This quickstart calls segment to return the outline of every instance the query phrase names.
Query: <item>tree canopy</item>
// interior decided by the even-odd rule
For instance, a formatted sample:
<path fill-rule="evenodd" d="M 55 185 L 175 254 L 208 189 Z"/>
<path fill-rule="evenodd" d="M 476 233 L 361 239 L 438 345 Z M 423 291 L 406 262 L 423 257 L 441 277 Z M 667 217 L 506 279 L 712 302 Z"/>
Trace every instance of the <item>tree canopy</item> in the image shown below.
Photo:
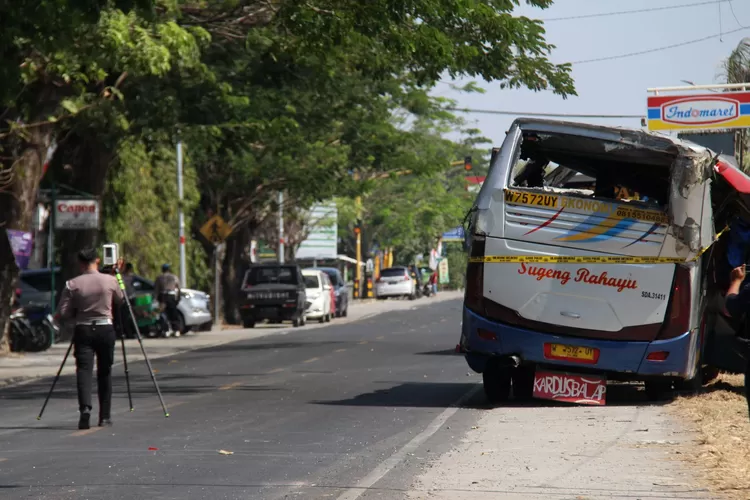
<path fill-rule="evenodd" d="M 410 251 L 426 242 L 414 227 L 433 232 L 461 213 L 465 202 L 459 178 L 450 172 L 450 162 L 472 145 L 443 139 L 446 128 L 458 126 L 442 101 L 429 93 L 440 78 L 467 76 L 504 86 L 553 91 L 564 98 L 575 93 L 569 64 L 553 65 L 542 22 L 512 13 L 520 0 L 45 0 L 0 6 L 0 75 L 4 83 L 0 95 L 0 226 L 27 230 L 40 184 L 53 180 L 103 198 L 105 219 L 102 230 L 61 235 L 59 262 L 68 268 L 74 247 L 116 237 L 146 272 L 163 259 L 176 257 L 176 198 L 172 184 L 175 142 L 184 141 L 186 153 L 186 210 L 194 238 L 188 243 L 192 272 L 189 285 L 206 284 L 210 247 L 196 232 L 209 214 L 220 213 L 233 227 L 223 264 L 226 291 L 234 290 L 247 242 L 273 220 L 277 190 L 285 191 L 288 208 L 303 211 L 315 201 L 366 194 L 372 201 L 386 188 L 393 199 L 408 195 L 415 203 L 413 212 L 399 211 L 395 204 L 370 204 L 374 236 Z M 4 330 L 15 271 L 7 243 L 0 248 L 0 331 Z M 372 175 L 409 170 L 409 178 L 375 185 Z M 546 8 L 551 0 L 526 0 L 529 5 Z M 43 172 L 53 150 L 49 174 Z"/>

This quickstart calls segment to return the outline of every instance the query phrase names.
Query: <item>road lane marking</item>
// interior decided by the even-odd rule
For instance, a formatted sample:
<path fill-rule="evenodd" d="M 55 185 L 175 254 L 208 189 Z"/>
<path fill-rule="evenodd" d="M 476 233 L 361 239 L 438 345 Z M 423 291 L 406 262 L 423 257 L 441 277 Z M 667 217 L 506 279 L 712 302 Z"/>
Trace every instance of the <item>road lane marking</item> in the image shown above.
<path fill-rule="evenodd" d="M 439 430 L 458 410 L 461 405 L 475 395 L 483 387 L 478 384 L 465 393 L 453 404 L 434 419 L 425 429 L 406 444 L 381 463 L 371 472 L 366 476 L 354 487 L 348 487 L 346 491 L 339 496 L 337 500 L 356 500 L 370 488 L 379 481 L 389 472 L 403 461 L 407 455 L 416 451 L 422 444 Z"/>
<path fill-rule="evenodd" d="M 4 462 L 8 460 L 7 458 L 0 458 L 0 462 Z"/>
<path fill-rule="evenodd" d="M 273 369 L 267 372 L 267 374 L 273 374 L 282 372 L 286 369 L 284 368 L 275 368 L 277 369 Z"/>
<path fill-rule="evenodd" d="M 311 363 L 320 359 L 319 357 L 314 357 L 307 360 L 303 361 L 303 363 Z"/>
<path fill-rule="evenodd" d="M 384 336 L 380 336 L 376 337 L 376 340 L 382 340 L 386 337 Z"/>
<path fill-rule="evenodd" d="M 340 348 L 342 349 L 338 349 L 333 352 L 337 352 L 336 353 L 344 352 L 348 349 L 345 348 Z"/>
<path fill-rule="evenodd" d="M 83 436 L 87 435 L 92 434 L 101 430 L 105 428 L 103 427 L 91 427 L 93 428 L 82 430 L 80 430 L 70 434 L 70 436 L 75 437 Z"/>
<path fill-rule="evenodd" d="M 368 344 L 368 341 L 362 340 L 364 341 L 359 342 L 359 345 L 363 345 Z"/>
<path fill-rule="evenodd" d="M 221 386 L 218 389 L 223 391 L 232 389 L 238 387 L 242 385 L 242 382 L 237 381 L 239 382 L 235 382 Z"/>

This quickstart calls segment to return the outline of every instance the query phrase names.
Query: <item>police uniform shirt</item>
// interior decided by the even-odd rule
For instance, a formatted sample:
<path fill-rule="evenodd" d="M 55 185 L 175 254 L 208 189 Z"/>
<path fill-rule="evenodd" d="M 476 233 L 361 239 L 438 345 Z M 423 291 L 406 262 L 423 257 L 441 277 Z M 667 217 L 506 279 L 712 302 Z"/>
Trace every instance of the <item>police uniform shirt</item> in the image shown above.
<path fill-rule="evenodd" d="M 63 319 L 75 319 L 77 323 L 85 323 L 96 320 L 113 319 L 113 306 L 122 304 L 124 297 L 123 293 L 119 286 L 117 281 L 113 276 L 101 273 L 95 270 L 90 270 L 66 283 L 66 286 L 61 295 L 58 311 Z"/>
<path fill-rule="evenodd" d="M 157 298 L 161 293 L 173 291 L 177 290 L 180 286 L 178 277 L 171 273 L 163 273 L 156 278 L 155 285 L 155 294 Z"/>

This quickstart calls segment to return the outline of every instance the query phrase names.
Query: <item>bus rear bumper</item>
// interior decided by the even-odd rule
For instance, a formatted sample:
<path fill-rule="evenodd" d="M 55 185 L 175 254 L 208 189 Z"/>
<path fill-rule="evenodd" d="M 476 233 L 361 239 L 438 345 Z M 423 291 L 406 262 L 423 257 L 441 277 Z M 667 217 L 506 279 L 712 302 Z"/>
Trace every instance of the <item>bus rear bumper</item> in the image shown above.
<path fill-rule="evenodd" d="M 533 363 L 563 370 L 618 374 L 625 380 L 640 380 L 656 377 L 669 377 L 687 379 L 695 376 L 695 334 L 687 332 L 676 338 L 649 342 L 618 341 L 562 336 L 523 329 L 488 320 L 464 307 L 461 340 L 461 344 L 466 354 L 466 359 L 471 369 L 480 374 L 484 371 L 488 361 L 493 358 L 506 359 L 513 356 L 520 358 L 522 363 Z M 595 363 L 551 359 L 545 356 L 545 346 L 548 342 L 597 349 L 599 358 Z"/>

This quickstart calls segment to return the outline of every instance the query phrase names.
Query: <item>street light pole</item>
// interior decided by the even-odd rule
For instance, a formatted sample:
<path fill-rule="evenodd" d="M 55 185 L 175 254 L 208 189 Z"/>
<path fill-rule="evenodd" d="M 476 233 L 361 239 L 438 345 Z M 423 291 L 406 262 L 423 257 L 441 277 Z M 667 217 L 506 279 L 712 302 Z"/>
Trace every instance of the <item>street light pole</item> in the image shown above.
<path fill-rule="evenodd" d="M 178 191 L 179 243 L 179 261 L 180 282 L 181 286 L 186 287 L 186 270 L 185 227 L 183 204 L 184 191 L 183 186 L 183 169 L 182 142 L 178 139 L 177 146 L 177 173 Z"/>
<path fill-rule="evenodd" d="M 283 209 L 283 203 L 284 197 L 282 191 L 278 191 L 278 198 L 279 212 L 278 216 L 279 220 L 279 229 L 278 227 L 279 235 L 278 259 L 281 264 L 285 263 L 284 254 L 284 232 Z"/>

